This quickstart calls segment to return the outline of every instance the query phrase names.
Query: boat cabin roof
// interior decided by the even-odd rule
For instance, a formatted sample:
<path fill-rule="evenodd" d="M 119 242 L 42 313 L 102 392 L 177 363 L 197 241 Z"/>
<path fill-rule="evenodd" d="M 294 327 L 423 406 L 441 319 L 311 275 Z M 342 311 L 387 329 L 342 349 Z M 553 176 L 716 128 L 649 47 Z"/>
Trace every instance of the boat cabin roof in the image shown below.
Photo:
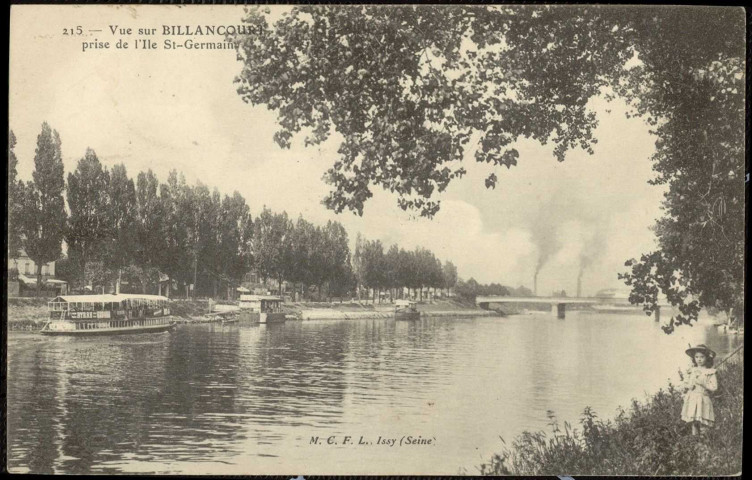
<path fill-rule="evenodd" d="M 169 298 L 164 296 L 154 295 L 130 294 L 104 294 L 100 295 L 69 295 L 59 296 L 53 299 L 52 302 L 81 303 L 118 303 L 125 300 L 165 301 L 169 301 Z"/>
<path fill-rule="evenodd" d="M 240 295 L 240 301 L 245 301 L 249 302 L 265 300 L 264 301 L 278 302 L 282 302 L 282 298 L 277 296 L 265 295 Z"/>
<path fill-rule="evenodd" d="M 416 303 L 413 301 L 401 299 L 397 299 L 399 300 L 395 300 L 395 305 L 398 306 L 404 307 L 405 306 L 414 306 Z"/>

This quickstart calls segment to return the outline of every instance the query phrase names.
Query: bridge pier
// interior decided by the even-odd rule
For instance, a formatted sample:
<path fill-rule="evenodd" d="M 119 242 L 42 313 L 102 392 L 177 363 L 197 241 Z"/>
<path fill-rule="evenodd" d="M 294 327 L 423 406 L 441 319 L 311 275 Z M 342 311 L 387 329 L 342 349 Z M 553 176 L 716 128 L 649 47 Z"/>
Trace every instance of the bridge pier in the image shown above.
<path fill-rule="evenodd" d="M 565 317 L 566 308 L 566 304 L 562 303 L 552 303 L 551 306 L 551 313 L 556 316 L 560 319 L 564 319 Z"/>

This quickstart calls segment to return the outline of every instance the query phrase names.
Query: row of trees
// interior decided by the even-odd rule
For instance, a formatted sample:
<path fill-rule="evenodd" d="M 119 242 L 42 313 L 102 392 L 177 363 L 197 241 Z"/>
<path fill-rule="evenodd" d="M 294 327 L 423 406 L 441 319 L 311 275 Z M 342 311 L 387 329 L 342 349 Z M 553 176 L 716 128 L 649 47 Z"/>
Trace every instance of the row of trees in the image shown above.
<path fill-rule="evenodd" d="M 382 290 L 388 291 L 391 299 L 402 295 L 405 288 L 413 290 L 413 296 L 418 296 L 422 299 L 424 288 L 440 288 L 453 288 L 457 282 L 457 268 L 448 260 L 444 264 L 429 250 L 419 247 L 412 251 L 401 248 L 397 245 L 391 245 L 387 251 L 379 240 L 367 240 L 358 235 L 353 256 L 353 266 L 358 286 L 357 293 L 360 297 L 361 287 L 372 290 L 374 300 L 381 297 Z"/>
<path fill-rule="evenodd" d="M 246 273 L 254 269 L 263 281 L 276 280 L 281 288 L 283 280 L 292 283 L 296 292 L 308 293 L 309 286 L 315 286 L 319 296 L 341 296 L 356 289 L 357 284 L 373 289 L 420 288 L 451 288 L 457 282 L 457 269 L 448 261 L 443 266 L 431 251 L 420 248 L 409 252 L 394 245 L 385 253 L 380 241 L 366 241 L 359 237 L 352 260 L 347 232 L 340 223 L 331 221 L 324 226 L 317 226 L 300 217 L 295 222 L 285 213 L 275 213 L 266 207 L 254 221 L 244 198 L 237 192 L 224 196 L 202 184 L 188 185 L 182 175 L 173 170 L 163 184 L 150 169 L 131 179 L 124 164 L 106 168 L 92 149 L 88 149 L 65 181 L 60 136 L 45 123 L 37 139 L 33 180 L 25 183 L 17 179 L 16 139 L 11 131 L 9 149 L 9 258 L 17 258 L 22 248 L 37 265 L 37 287 L 41 285 L 43 264 L 62 259 L 62 241 L 67 245 L 67 258 L 59 262 L 57 274 L 79 289 L 90 286 L 114 284 L 117 292 L 123 282 L 144 293 L 155 290 L 162 273 L 170 287 L 175 283 L 189 295 L 190 285 L 194 286 L 193 294 L 217 296 L 223 288 L 231 289 L 239 284 Z"/>
<path fill-rule="evenodd" d="M 262 280 L 274 279 L 278 281 L 280 292 L 283 280 L 293 283 L 295 295 L 302 289 L 307 294 L 308 286 L 315 286 L 320 299 L 324 289 L 329 296 L 341 296 L 352 290 L 354 283 L 352 269 L 350 265 L 350 252 L 347 232 L 340 223 L 329 221 L 324 227 L 316 226 L 300 217 L 294 223 L 285 212 L 278 214 L 265 207 L 254 223 L 254 231 L 252 246 L 255 255 L 254 267 Z"/>
<path fill-rule="evenodd" d="M 455 291 L 460 297 L 469 301 L 475 301 L 476 296 L 503 296 L 530 297 L 534 296 L 534 292 L 525 286 L 520 286 L 516 288 L 502 285 L 498 283 L 482 284 L 478 283 L 473 277 L 465 281 L 462 280 L 458 281 Z"/>
<path fill-rule="evenodd" d="M 41 265 L 61 259 L 63 240 L 67 246 L 67 259 L 60 262 L 58 274 L 75 286 L 115 284 L 118 292 L 123 279 L 139 284 L 142 292 L 152 289 L 159 280 L 159 272 L 165 274 L 170 285 L 174 279 L 180 285 L 199 285 L 216 295 L 220 285 L 235 285 L 252 264 L 251 242 L 253 229 L 249 209 L 240 193 L 222 197 L 217 189 L 211 191 L 203 184 L 188 186 L 183 176 L 174 171 L 170 173 L 166 183 L 160 183 L 152 171 L 140 172 L 135 179 L 129 177 L 125 165 L 120 164 L 108 169 L 104 167 L 93 150 L 89 148 L 65 181 L 60 136 L 45 123 L 37 139 L 33 180 L 25 183 L 17 179 L 15 147 L 15 136 L 10 132 L 9 157 L 9 258 L 17 258 L 22 248 L 37 265 L 37 288 L 42 282 Z"/>

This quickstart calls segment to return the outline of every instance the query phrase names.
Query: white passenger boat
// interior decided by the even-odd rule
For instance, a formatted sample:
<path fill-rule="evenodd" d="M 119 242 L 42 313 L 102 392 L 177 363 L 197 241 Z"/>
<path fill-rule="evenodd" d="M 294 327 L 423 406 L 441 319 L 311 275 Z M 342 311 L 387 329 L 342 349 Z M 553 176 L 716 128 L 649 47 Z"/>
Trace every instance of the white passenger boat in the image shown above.
<path fill-rule="evenodd" d="M 154 295 L 124 294 L 106 294 L 104 295 L 88 295 L 60 296 L 48 302 L 49 312 L 49 320 L 40 333 L 47 335 L 104 335 L 163 332 L 172 329 L 176 324 L 170 313 L 170 300 L 166 297 Z"/>

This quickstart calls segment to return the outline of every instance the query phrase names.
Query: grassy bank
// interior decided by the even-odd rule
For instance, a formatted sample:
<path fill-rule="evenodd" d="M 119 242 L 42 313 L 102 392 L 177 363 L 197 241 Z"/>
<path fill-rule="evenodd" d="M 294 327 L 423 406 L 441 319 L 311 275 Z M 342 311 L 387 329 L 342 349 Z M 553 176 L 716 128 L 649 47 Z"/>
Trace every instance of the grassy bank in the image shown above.
<path fill-rule="evenodd" d="M 671 383 L 643 403 L 634 401 L 628 409 L 621 409 L 614 420 L 601 420 L 588 407 L 583 414 L 578 428 L 574 429 L 566 423 L 562 429 L 551 416 L 551 434 L 525 432 L 479 469 L 483 475 L 581 475 L 710 476 L 740 474 L 742 461 L 743 371 L 743 348 L 718 369 L 719 391 L 713 396 L 716 424 L 705 435 L 690 436 L 690 426 L 681 421 L 682 395 Z"/>
<path fill-rule="evenodd" d="M 42 327 L 46 323 L 48 316 L 47 304 L 48 298 L 32 298 L 19 297 L 17 298 L 7 298 L 7 321 L 9 330 L 36 330 Z"/>

